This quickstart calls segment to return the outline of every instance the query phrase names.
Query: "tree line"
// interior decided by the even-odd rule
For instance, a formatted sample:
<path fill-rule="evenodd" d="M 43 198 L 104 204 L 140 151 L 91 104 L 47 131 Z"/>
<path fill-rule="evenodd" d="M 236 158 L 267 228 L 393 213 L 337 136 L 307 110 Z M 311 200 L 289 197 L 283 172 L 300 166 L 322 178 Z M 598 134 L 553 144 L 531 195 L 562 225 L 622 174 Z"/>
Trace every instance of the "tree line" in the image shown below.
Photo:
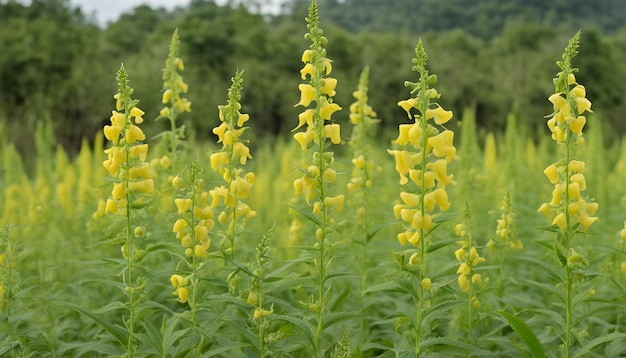
<path fill-rule="evenodd" d="M 243 111 L 250 114 L 256 133 L 271 135 L 288 132 L 296 125 L 300 61 L 299 55 L 307 45 L 302 36 L 306 31 L 304 19 L 308 0 L 294 0 L 284 5 L 282 14 L 275 16 L 260 15 L 239 4 L 218 5 L 211 0 L 193 0 L 187 7 L 170 11 L 139 6 L 103 28 L 66 0 L 33 0 L 29 6 L 11 0 L 0 2 L 0 125 L 6 139 L 20 143 L 26 151 L 32 139 L 32 128 L 37 121 L 46 120 L 51 123 L 58 141 L 72 153 L 84 137 L 91 138 L 107 122 L 112 107 L 116 71 L 123 62 L 147 118 L 157 116 L 160 109 L 162 72 L 170 37 L 175 28 L 179 28 L 185 80 L 189 85 L 193 112 L 182 119 L 191 133 L 198 138 L 213 138 L 210 132 L 217 120 L 217 105 L 222 103 L 236 68 L 245 69 Z M 343 106 L 345 119 L 361 69 L 367 64 L 371 67 L 370 101 L 382 121 L 383 128 L 392 128 L 407 119 L 396 103 L 407 96 L 406 80 L 415 80 L 410 63 L 418 37 L 422 38 L 430 56 L 432 71 L 438 74 L 443 105 L 460 115 L 465 108 L 475 109 L 478 125 L 496 131 L 503 128 L 509 113 L 515 113 L 520 121 L 543 129 L 543 117 L 552 110 L 546 99 L 553 87 L 550 79 L 567 40 L 580 27 L 584 28 L 580 53 L 574 64 L 582 70 L 578 81 L 586 86 L 598 118 L 620 134 L 626 130 L 620 115 L 626 111 L 626 28 L 622 16 L 626 1 L 608 0 L 593 5 L 594 11 L 584 0 L 558 1 L 485 0 L 473 1 L 394 0 L 385 2 L 385 6 L 374 0 L 319 0 L 321 18 L 329 41 L 328 54 L 334 62 L 334 74 L 338 79 L 336 102 Z M 148 134 L 161 132 L 166 124 L 157 121 L 146 127 Z"/>

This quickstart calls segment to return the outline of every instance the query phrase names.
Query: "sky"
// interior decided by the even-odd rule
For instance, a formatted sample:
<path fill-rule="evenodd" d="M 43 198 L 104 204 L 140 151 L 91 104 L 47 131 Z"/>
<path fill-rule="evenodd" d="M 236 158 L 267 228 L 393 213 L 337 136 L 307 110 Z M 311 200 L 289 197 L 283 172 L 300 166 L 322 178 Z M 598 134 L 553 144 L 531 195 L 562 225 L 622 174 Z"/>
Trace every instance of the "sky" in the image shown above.
<path fill-rule="evenodd" d="M 70 5 L 80 7 L 84 15 L 90 16 L 95 13 L 98 24 L 104 25 L 108 22 L 116 20 L 122 13 L 127 12 L 140 5 L 147 5 L 153 8 L 164 7 L 170 10 L 179 7 L 183 7 L 188 6 L 189 0 L 70 0 Z M 275 0 L 262 0 L 261 3 L 264 4 L 264 12 L 274 13 L 278 11 L 278 5 L 279 1 Z M 215 0 L 219 4 L 224 4 L 227 0 Z"/>

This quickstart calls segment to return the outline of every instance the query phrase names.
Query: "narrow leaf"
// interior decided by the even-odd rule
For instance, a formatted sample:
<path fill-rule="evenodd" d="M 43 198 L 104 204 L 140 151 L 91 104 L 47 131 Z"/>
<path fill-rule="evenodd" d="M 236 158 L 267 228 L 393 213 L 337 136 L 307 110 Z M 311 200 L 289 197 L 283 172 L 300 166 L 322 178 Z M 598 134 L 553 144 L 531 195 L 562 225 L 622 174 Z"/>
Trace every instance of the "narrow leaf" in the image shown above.
<path fill-rule="evenodd" d="M 585 345 L 572 354 L 572 358 L 585 357 L 588 352 L 592 349 L 599 345 L 616 340 L 621 339 L 626 339 L 626 333 L 612 333 L 594 339 L 585 344 Z"/>
<path fill-rule="evenodd" d="M 128 343 L 128 332 L 123 328 L 119 326 L 110 323 L 100 317 L 89 311 L 79 306 L 72 303 L 66 302 L 60 302 L 69 306 L 78 312 L 88 317 L 107 331 L 124 346 Z"/>
<path fill-rule="evenodd" d="M 539 358 L 546 357 L 545 352 L 538 338 L 525 322 L 516 316 L 505 311 L 497 311 L 496 313 L 498 314 L 507 321 L 510 327 L 514 330 L 517 335 L 526 345 L 531 352 L 534 357 Z"/>
<path fill-rule="evenodd" d="M 314 338 L 311 325 L 299 318 L 285 315 L 272 315 L 271 317 L 272 319 L 286 321 L 291 323 L 301 330 L 309 341 L 312 347 L 314 344 Z"/>

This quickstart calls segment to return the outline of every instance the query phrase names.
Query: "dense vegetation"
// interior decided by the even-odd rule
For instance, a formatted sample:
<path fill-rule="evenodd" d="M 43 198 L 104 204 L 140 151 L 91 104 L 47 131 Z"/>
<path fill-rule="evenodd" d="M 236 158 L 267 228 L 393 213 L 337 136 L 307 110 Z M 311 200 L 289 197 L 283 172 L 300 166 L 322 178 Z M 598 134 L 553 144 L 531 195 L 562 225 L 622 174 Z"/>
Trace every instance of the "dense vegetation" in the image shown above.
<path fill-rule="evenodd" d="M 11 2 L 1 7 L 9 25 L 0 32 L 9 56 L 2 55 L 2 117 L 0 132 L 0 356 L 16 357 L 435 357 L 615 357 L 623 355 L 626 321 L 626 141 L 606 129 L 620 128 L 622 86 L 620 34 L 606 30 L 570 31 L 567 22 L 557 29 L 537 23 L 508 25 L 494 36 L 480 36 L 449 27 L 426 34 L 353 32 L 324 21 L 314 0 L 304 14 L 297 4 L 282 16 L 267 20 L 246 10 L 199 1 L 170 13 L 142 6 L 102 30 L 61 1 L 36 1 L 30 8 Z"/>
<path fill-rule="evenodd" d="M 298 0 L 284 5 L 283 14 L 273 17 L 262 16 L 237 6 L 219 6 L 208 0 L 195 0 L 186 8 L 169 11 L 141 6 L 102 28 L 66 0 L 36 0 L 28 7 L 12 0 L 0 2 L 0 94 L 0 120 L 7 124 L 7 135 L 15 139 L 23 153 L 32 147 L 32 131 L 22 131 L 40 120 L 52 120 L 57 139 L 74 154 L 82 137 L 92 138 L 107 118 L 106 96 L 115 86 L 109 75 L 121 62 L 134 74 L 136 91 L 140 95 L 159 92 L 161 60 L 166 50 L 162 45 L 175 28 L 179 28 L 182 44 L 181 53 L 186 58 L 195 116 L 187 120 L 199 138 L 208 135 L 199 123 L 215 114 L 221 88 L 227 87 L 230 75 L 235 67 L 245 68 L 250 77 L 245 102 L 246 110 L 262 122 L 263 134 L 279 133 L 297 114 L 292 105 L 298 99 L 283 89 L 297 86 L 293 76 L 298 70 L 298 59 L 290 55 L 293 49 L 303 50 L 300 31 L 308 2 Z M 549 94 L 550 82 L 533 80 L 550 76 L 550 65 L 561 44 L 580 27 L 584 27 L 583 38 L 587 50 L 576 59 L 583 81 L 588 82 L 589 97 L 602 109 L 603 122 L 622 133 L 626 128 L 619 115 L 626 107 L 623 94 L 626 89 L 626 34 L 622 15 L 625 2 L 614 0 L 595 4 L 585 1 L 402 1 L 370 2 L 329 0 L 319 2 L 327 33 L 334 38 L 328 49 L 337 63 L 335 71 L 340 82 L 354 83 L 363 65 L 371 65 L 371 101 L 378 110 L 384 128 L 397 125 L 403 114 L 392 105 L 404 89 L 402 83 L 410 71 L 401 65 L 409 59 L 417 36 L 422 36 L 431 53 L 433 70 L 442 75 L 440 86 L 447 94 L 443 103 L 454 109 L 476 108 L 478 125 L 496 130 L 502 130 L 507 115 L 513 111 L 522 122 L 537 124 L 549 110 L 543 99 Z M 142 104 L 150 117 L 157 117 L 159 97 L 143 96 Z M 348 101 L 350 91 L 346 89 L 338 94 L 338 101 Z M 162 127 L 150 127 L 148 133 L 157 133 Z"/>

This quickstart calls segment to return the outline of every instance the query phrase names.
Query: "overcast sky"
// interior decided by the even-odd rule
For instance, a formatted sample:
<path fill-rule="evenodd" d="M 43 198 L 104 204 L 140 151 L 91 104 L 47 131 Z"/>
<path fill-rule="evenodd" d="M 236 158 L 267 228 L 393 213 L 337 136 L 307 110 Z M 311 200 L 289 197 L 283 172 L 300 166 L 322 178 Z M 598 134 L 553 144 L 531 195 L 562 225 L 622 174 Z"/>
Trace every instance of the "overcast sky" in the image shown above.
<path fill-rule="evenodd" d="M 79 6 L 85 15 L 95 14 L 99 23 L 103 25 L 110 21 L 116 20 L 122 13 L 127 12 L 140 5 L 147 5 L 153 8 L 164 7 L 170 10 L 180 6 L 186 7 L 191 0 L 70 0 L 71 6 Z M 262 0 L 261 3 L 265 5 L 265 11 L 277 11 L 277 0 Z M 215 0 L 219 4 L 224 4 L 227 0 Z"/>

